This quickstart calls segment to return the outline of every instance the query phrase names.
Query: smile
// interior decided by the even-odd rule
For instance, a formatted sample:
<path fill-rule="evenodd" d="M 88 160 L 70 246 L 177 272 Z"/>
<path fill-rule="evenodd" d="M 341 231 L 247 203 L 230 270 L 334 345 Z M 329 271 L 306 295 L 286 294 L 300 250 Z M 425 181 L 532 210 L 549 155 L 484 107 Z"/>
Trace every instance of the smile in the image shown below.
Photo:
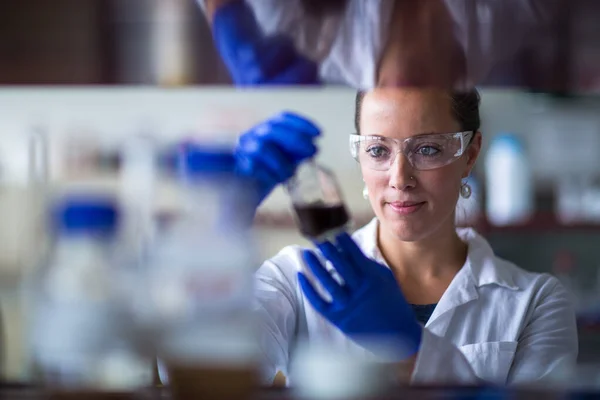
<path fill-rule="evenodd" d="M 425 203 L 426 202 L 390 202 L 392 203 L 387 203 L 393 211 L 401 215 L 409 215 L 414 213 L 420 210 Z"/>

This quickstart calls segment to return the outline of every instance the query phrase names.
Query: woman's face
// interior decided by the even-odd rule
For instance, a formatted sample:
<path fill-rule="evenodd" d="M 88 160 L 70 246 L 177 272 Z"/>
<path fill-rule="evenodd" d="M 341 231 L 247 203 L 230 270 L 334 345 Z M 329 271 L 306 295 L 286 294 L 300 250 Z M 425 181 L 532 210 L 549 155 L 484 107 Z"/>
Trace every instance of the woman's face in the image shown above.
<path fill-rule="evenodd" d="M 415 170 L 403 154 L 399 153 L 387 171 L 377 171 L 361 165 L 362 175 L 368 190 L 370 203 L 383 228 L 404 241 L 417 241 L 426 239 L 438 233 L 454 229 L 454 213 L 460 190 L 462 179 L 468 176 L 481 147 L 481 135 L 477 133 L 471 144 L 462 156 L 452 163 L 433 170 Z M 424 133 L 452 133 L 461 131 L 460 123 L 452 116 L 451 99 L 447 92 L 428 89 L 390 89 L 377 89 L 366 94 L 362 104 L 360 125 L 361 135 L 377 135 L 401 140 Z"/>

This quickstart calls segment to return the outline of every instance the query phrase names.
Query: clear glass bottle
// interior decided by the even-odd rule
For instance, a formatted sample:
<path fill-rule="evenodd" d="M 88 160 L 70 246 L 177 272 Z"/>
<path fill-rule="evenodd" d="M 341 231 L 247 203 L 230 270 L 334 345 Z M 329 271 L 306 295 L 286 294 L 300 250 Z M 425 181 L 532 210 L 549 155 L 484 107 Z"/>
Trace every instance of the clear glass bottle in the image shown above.
<path fill-rule="evenodd" d="M 258 349 L 251 312 L 253 293 L 254 252 L 249 230 L 244 227 L 237 216 L 242 212 L 244 193 L 233 174 L 233 155 L 228 151 L 203 148 L 199 146 L 187 146 L 180 152 L 177 162 L 177 179 L 180 185 L 183 202 L 181 213 L 164 229 L 158 232 L 144 271 L 148 296 L 145 306 L 147 317 L 155 325 L 161 382 L 170 384 L 176 396 L 180 394 L 192 395 L 199 398 L 236 398 L 252 391 L 255 385 L 255 365 Z"/>
<path fill-rule="evenodd" d="M 108 198 L 79 196 L 66 196 L 54 209 L 52 223 L 54 239 L 53 250 L 47 263 L 36 271 L 29 283 L 27 290 L 32 306 L 30 333 L 32 360 L 45 384 L 58 390 L 73 391 L 114 391 L 131 390 L 152 384 L 152 370 L 150 360 L 143 357 L 136 349 L 120 282 L 120 257 L 116 248 L 119 216 L 115 200 Z"/>
<path fill-rule="evenodd" d="M 332 172 L 323 167 L 316 164 L 312 159 L 299 165 L 296 173 L 286 184 L 288 193 L 291 199 L 297 224 L 301 233 L 309 239 L 318 241 L 328 239 L 349 228 L 351 221 L 336 179 Z"/>

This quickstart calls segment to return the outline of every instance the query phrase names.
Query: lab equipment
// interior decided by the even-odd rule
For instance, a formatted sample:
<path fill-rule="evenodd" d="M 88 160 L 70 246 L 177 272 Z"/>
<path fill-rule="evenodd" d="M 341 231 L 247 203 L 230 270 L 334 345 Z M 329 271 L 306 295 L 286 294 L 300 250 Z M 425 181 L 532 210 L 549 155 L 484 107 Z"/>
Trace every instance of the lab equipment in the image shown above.
<path fill-rule="evenodd" d="M 319 241 L 334 237 L 339 233 L 349 228 L 350 217 L 343 200 L 342 195 L 334 175 L 327 169 L 318 165 L 311 159 L 301 164 L 297 169 L 296 173 L 286 184 L 287 191 L 291 199 L 296 219 L 300 232 L 305 236 L 313 240 Z"/>
<path fill-rule="evenodd" d="M 588 223 L 594 224 L 600 222 L 600 182 L 594 174 L 577 173 L 563 174 L 555 181 L 555 213 L 559 222 L 565 224 Z"/>
<path fill-rule="evenodd" d="M 249 231 L 239 221 L 237 214 L 246 202 L 234 173 L 235 158 L 230 150 L 212 149 L 197 145 L 183 147 L 177 157 L 177 175 L 183 195 L 182 211 L 172 223 L 157 235 L 147 259 L 147 263 L 141 272 L 147 291 L 139 306 L 139 319 L 145 322 L 148 330 L 155 333 L 157 351 L 161 360 L 161 381 L 170 384 L 176 396 L 192 395 L 199 398 L 237 398 L 253 389 L 257 348 L 251 310 L 254 263 L 254 253 Z"/>
<path fill-rule="evenodd" d="M 155 230 L 154 213 L 158 166 L 157 158 L 158 146 L 155 139 L 150 136 L 136 135 L 126 141 L 119 155 L 120 160 L 120 199 L 124 213 L 124 237 L 129 242 L 134 254 L 141 255 L 151 241 Z"/>
<path fill-rule="evenodd" d="M 587 222 L 596 223 L 600 223 L 600 181 L 597 176 L 588 176 L 585 180 L 585 184 L 582 196 L 582 206 L 583 216 Z"/>
<path fill-rule="evenodd" d="M 293 398 L 311 400 L 339 400 L 346 399 L 350 400 L 359 399 L 377 398 L 386 393 L 387 389 L 393 386 L 398 380 L 394 370 L 384 363 L 358 356 L 322 343 L 311 343 L 303 340 L 296 348 L 294 352 L 297 356 L 294 360 L 292 367 L 294 379 L 291 383 Z"/>
<path fill-rule="evenodd" d="M 451 163 L 461 157 L 470 143 L 474 133 L 470 130 L 465 132 L 438 134 L 426 134 L 409 137 L 403 140 L 381 136 L 350 134 L 350 152 L 354 159 L 368 168 L 379 171 L 387 171 L 393 164 L 398 154 L 402 152 L 414 169 L 421 170 L 428 170 L 440 168 Z"/>
<path fill-rule="evenodd" d="M 286 181 L 292 177 L 297 167 L 303 161 L 316 155 L 317 149 L 314 142 L 320 134 L 319 128 L 309 120 L 293 113 L 284 112 L 254 127 L 247 132 L 242 134 L 235 149 L 235 169 L 238 176 L 249 179 L 253 183 L 256 198 L 254 204 L 256 208 L 266 198 L 277 185 Z"/>
<path fill-rule="evenodd" d="M 256 20 L 253 11 L 244 0 L 233 0 L 218 8 L 213 21 L 213 33 L 215 44 L 231 74 L 235 85 L 278 85 L 319 84 L 317 64 L 297 51 L 292 40 L 284 35 L 264 35 Z"/>
<path fill-rule="evenodd" d="M 53 253 L 48 263 L 38 270 L 28 286 L 28 294 L 33 300 L 31 332 L 32 356 L 34 363 L 40 369 L 44 383 L 59 390 L 95 390 L 104 391 L 129 390 L 152 384 L 151 362 L 135 347 L 125 299 L 120 285 L 120 270 L 123 266 L 116 244 L 120 216 L 114 199 L 95 196 L 71 195 L 58 202 L 54 209 L 53 231 L 57 236 Z"/>
<path fill-rule="evenodd" d="M 572 224 L 583 221 L 583 194 L 585 190 L 585 183 L 580 174 L 571 173 L 573 174 L 564 174 L 558 177 L 555 183 L 555 214 L 558 221 L 562 224 Z"/>
<path fill-rule="evenodd" d="M 341 278 L 343 285 L 335 280 L 312 251 L 304 249 L 302 257 L 316 278 L 328 293 L 332 300 L 328 302 L 320 295 L 304 273 L 298 272 L 299 282 L 304 294 L 315 309 L 334 325 L 356 342 L 387 362 L 397 362 L 405 360 L 417 353 L 420 349 L 423 328 L 417 321 L 412 307 L 408 304 L 391 270 L 365 256 L 358 246 L 346 232 L 336 236 L 335 243 L 327 242 L 319 243 L 317 247 L 325 258 L 332 264 L 335 271 Z"/>
<path fill-rule="evenodd" d="M 525 147 L 521 141 L 515 134 L 507 133 L 501 133 L 493 138 L 485 159 L 486 201 L 486 214 L 490 223 L 497 226 L 524 223 L 534 213 L 534 186 L 531 169 Z"/>

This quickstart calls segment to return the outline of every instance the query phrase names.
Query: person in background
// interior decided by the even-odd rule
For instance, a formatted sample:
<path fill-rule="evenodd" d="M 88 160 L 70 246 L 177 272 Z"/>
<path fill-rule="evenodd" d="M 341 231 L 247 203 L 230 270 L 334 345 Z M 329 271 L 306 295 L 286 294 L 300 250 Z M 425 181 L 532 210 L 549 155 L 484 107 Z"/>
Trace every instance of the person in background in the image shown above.
<path fill-rule="evenodd" d="M 237 85 L 304 84 L 342 84 L 361 89 L 385 86 L 436 86 L 455 88 L 471 87 L 483 82 L 495 66 L 507 62 L 528 47 L 543 47 L 552 41 L 566 3 L 562 0 L 429 0 L 425 1 L 397 0 L 198 0 L 211 25 L 216 46 Z"/>
<path fill-rule="evenodd" d="M 290 245 L 263 264 L 256 273 L 257 312 L 261 321 L 262 363 L 265 383 L 281 383 L 284 376 L 289 378 L 295 344 L 300 340 L 323 343 L 358 356 L 374 356 L 410 372 L 412 383 L 477 384 L 483 382 L 503 385 L 541 382 L 559 377 L 575 365 L 578 349 L 575 314 L 567 292 L 552 275 L 528 272 L 496 256 L 487 241 L 473 229 L 455 227 L 455 209 L 459 196 L 468 197 L 470 189 L 465 182 L 478 158 L 482 143 L 479 111 L 480 99 L 477 91 L 458 92 L 435 89 L 381 88 L 358 93 L 355 112 L 356 134 L 350 136 L 352 156 L 359 162 L 365 186 L 365 194 L 376 216 L 372 221 L 352 234 L 341 234 L 334 240 L 315 244 L 317 251 Z M 254 184 L 262 199 L 292 175 L 299 163 L 317 153 L 314 141 L 320 130 L 310 120 L 291 113 L 283 113 L 242 134 L 235 151 L 238 173 Z M 389 343 L 391 347 L 379 348 L 373 338 Z"/>

